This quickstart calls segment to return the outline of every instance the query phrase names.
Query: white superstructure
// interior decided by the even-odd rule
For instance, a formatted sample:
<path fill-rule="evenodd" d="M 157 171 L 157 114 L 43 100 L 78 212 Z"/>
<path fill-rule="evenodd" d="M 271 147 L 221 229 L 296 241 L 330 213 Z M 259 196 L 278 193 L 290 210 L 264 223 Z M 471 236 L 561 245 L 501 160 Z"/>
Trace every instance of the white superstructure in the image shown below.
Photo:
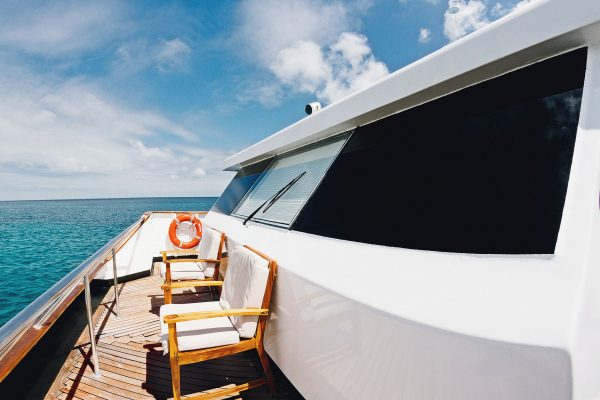
<path fill-rule="evenodd" d="M 255 179 L 226 190 L 221 200 L 230 202 L 227 212 L 214 208 L 203 221 L 227 234 L 229 247 L 242 243 L 257 247 L 278 261 L 279 271 L 275 284 L 274 305 L 264 344 L 270 356 L 305 398 L 314 399 L 524 399 L 600 399 L 600 3 L 596 0 L 549 0 L 534 3 L 394 73 L 370 87 L 341 100 L 271 136 L 228 159 L 229 170 L 240 170 L 239 181 L 255 166 Z M 363 151 L 354 138 L 376 128 L 373 122 L 401 121 L 407 110 L 417 114 L 433 100 L 452 101 L 469 87 L 485 100 L 484 92 L 500 79 L 507 83 L 525 69 L 534 75 L 538 68 L 553 72 L 540 78 L 550 86 L 566 84 L 538 101 L 552 111 L 560 104 L 574 113 L 572 160 L 561 160 L 569 172 L 562 182 L 556 230 L 550 244 L 525 236 L 516 251 L 485 251 L 492 243 L 475 252 L 440 251 L 440 244 L 408 246 L 395 244 L 394 229 L 382 231 L 373 227 L 386 225 L 376 196 L 393 196 L 405 183 L 393 180 L 377 192 L 361 192 L 362 181 L 356 182 L 356 196 L 363 198 L 365 206 L 345 215 L 373 240 L 347 239 L 356 233 L 343 232 L 343 227 L 331 234 L 309 233 L 315 226 L 302 221 L 339 173 L 343 150 L 324 140 L 335 136 Z M 268 210 L 245 222 L 249 211 L 302 172 L 308 174 Z M 579 60 L 583 55 L 582 86 L 568 86 L 570 69 L 554 70 L 547 66 L 555 60 Z M 527 157 L 514 161 L 510 152 L 503 161 L 508 169 L 513 165 L 530 165 Z M 164 229 L 171 215 L 148 225 L 148 229 Z M 524 229 L 538 229 L 540 219 L 524 222 Z M 561 134 L 560 130 L 541 133 L 549 142 Z M 478 236 L 464 227 L 456 226 L 457 235 Z M 567 131 L 567 125 L 556 110 L 556 126 Z M 539 155 L 531 151 L 531 157 L 551 161 L 555 155 Z M 124 274 L 137 272 L 133 263 L 123 266 Z M 429 151 L 438 153 L 440 144 L 431 140 Z M 510 107 L 510 92 L 518 88 L 507 86 L 504 92 Z M 533 192 L 531 203 L 545 205 Z M 489 208 L 489 215 L 507 210 Z M 294 229 L 301 223 L 312 228 Z M 519 108 L 530 100 L 519 99 Z M 524 114 L 534 120 L 538 114 Z M 513 235 L 522 233 L 517 225 Z"/>
<path fill-rule="evenodd" d="M 459 399 L 599 399 L 600 393 L 600 218 L 599 213 L 600 133 L 600 3 L 594 0 L 566 1 L 541 1 L 474 33 L 394 73 L 369 88 L 341 100 L 271 136 L 227 160 L 232 170 L 374 121 L 516 69 L 582 47 L 587 47 L 587 66 L 575 146 L 567 193 L 554 254 L 534 255 L 482 255 L 416 250 L 329 238 L 254 222 L 242 226 L 242 219 L 215 212 L 208 213 L 206 221 L 237 241 L 261 248 L 279 261 L 280 269 L 276 284 L 275 307 L 266 339 L 268 353 L 305 397 L 323 399 L 346 398 Z M 370 229 L 370 209 L 366 207 L 347 217 Z M 362 195 L 358 181 L 357 196 Z"/>

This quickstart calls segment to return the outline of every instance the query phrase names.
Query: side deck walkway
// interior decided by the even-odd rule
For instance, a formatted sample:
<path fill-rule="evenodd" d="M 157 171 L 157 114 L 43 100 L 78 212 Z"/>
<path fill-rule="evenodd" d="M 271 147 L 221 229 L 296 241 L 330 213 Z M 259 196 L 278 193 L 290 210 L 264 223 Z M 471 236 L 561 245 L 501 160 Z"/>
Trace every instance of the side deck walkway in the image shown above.
<path fill-rule="evenodd" d="M 166 399 L 172 397 L 170 369 L 168 356 L 164 355 L 159 339 L 159 308 L 163 304 L 162 281 L 159 276 L 151 276 L 120 284 L 120 297 L 121 317 L 117 317 L 113 308 L 114 291 L 110 289 L 95 314 L 98 356 L 102 375 L 99 379 L 94 376 L 89 359 L 89 341 L 86 328 L 46 397 L 50 399 Z M 251 351 L 236 355 L 197 364 L 183 366 L 181 372 L 182 394 L 195 394 L 219 387 L 242 383 L 263 376 L 257 355 Z M 186 288 L 174 293 L 173 303 L 181 303 L 212 300 L 209 290 L 196 292 Z M 267 387 L 262 387 L 229 398 L 270 399 Z"/>

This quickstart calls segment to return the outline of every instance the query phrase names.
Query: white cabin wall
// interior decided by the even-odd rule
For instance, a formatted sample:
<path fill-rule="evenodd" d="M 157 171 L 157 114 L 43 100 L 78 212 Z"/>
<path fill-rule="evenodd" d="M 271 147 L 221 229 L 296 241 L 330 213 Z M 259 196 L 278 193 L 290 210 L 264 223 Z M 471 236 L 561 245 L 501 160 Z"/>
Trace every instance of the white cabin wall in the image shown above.
<path fill-rule="evenodd" d="M 223 231 L 237 243 L 250 245 L 277 259 L 279 267 L 272 307 L 272 316 L 265 340 L 267 351 L 292 382 L 307 398 L 392 398 L 400 380 L 407 399 L 532 399 L 537 391 L 541 398 L 569 399 L 571 391 L 569 337 L 580 274 L 574 273 L 582 265 L 560 256 L 489 256 L 422 251 L 365 244 L 316 236 L 252 223 L 244 228 L 239 219 L 216 213 L 208 213 L 207 223 Z M 368 376 L 369 366 L 384 365 L 389 377 Z M 368 213 L 356 214 L 356 220 L 368 229 Z"/>
<path fill-rule="evenodd" d="M 574 162 L 565 209 L 565 220 L 566 229 L 579 229 L 582 237 L 578 241 L 580 234 L 566 235 L 560 243 L 565 252 L 578 252 L 585 257 L 580 271 L 574 268 L 573 274 L 580 274 L 580 285 L 578 289 L 578 300 L 573 311 L 574 319 L 571 339 L 573 370 L 573 398 L 577 400 L 600 399 L 600 211 L 600 45 L 589 47 L 588 54 L 588 64 L 586 75 Z"/>
<path fill-rule="evenodd" d="M 583 101 L 567 194 L 555 255 L 473 255 L 411 250 L 344 241 L 275 228 L 251 222 L 244 228 L 240 219 L 210 212 L 206 220 L 239 243 L 248 244 L 274 257 L 279 264 L 270 324 L 265 341 L 267 351 L 301 393 L 310 398 L 385 398 L 401 392 L 401 398 L 420 399 L 599 399 L 600 343 L 600 264 L 598 213 L 600 177 L 600 113 L 593 111 L 600 109 L 600 49 L 594 46 L 589 52 Z M 355 215 L 356 223 L 369 230 L 369 213 Z"/>
<path fill-rule="evenodd" d="M 596 45 L 589 50 L 583 100 L 566 200 L 555 252 L 551 255 L 483 255 L 434 252 L 379 246 L 321 237 L 253 223 L 244 228 L 239 219 L 215 213 L 207 215 L 207 221 L 240 243 L 248 244 L 274 257 L 281 267 L 276 283 L 271 322 L 266 338 L 267 351 L 304 395 L 315 397 L 327 393 L 326 398 L 375 398 L 392 396 L 400 383 L 404 398 L 419 399 L 506 399 L 554 398 L 587 400 L 600 398 L 600 263 L 598 215 L 600 180 L 600 49 Z M 371 365 L 384 365 L 391 377 L 367 376 Z M 369 211 L 353 216 L 369 230 Z"/>
<path fill-rule="evenodd" d="M 569 354 L 562 350 L 533 346 L 523 346 L 471 337 L 433 328 L 419 323 L 394 316 L 348 299 L 310 282 L 285 269 L 279 269 L 275 290 L 275 302 L 265 340 L 267 352 L 306 399 L 383 399 L 438 400 L 496 400 L 569 399 L 571 391 Z M 363 278 L 365 290 L 377 289 L 382 278 L 374 274 Z"/>
<path fill-rule="evenodd" d="M 240 243 L 251 245 L 277 259 L 282 270 L 288 270 L 309 281 L 355 301 L 391 314 L 442 329 L 495 340 L 560 348 L 568 347 L 569 325 L 575 301 L 574 294 L 580 282 L 573 273 L 574 266 L 571 261 L 559 256 L 535 255 L 478 255 L 434 252 L 373 245 L 328 238 L 270 227 L 250 222 L 248 227 L 242 227 L 241 220 L 216 213 L 208 213 L 207 222 Z M 368 230 L 368 214 L 357 216 L 357 223 L 363 223 Z M 365 281 L 374 279 L 377 285 L 366 285 Z"/>
<path fill-rule="evenodd" d="M 174 213 L 153 213 L 142 226 L 118 252 L 116 256 L 117 264 L 117 273 L 118 277 L 122 277 L 149 270 L 152 264 L 152 258 L 156 256 L 160 256 L 160 250 L 173 249 L 173 245 L 168 238 L 168 232 L 169 226 L 175 215 Z M 113 272 L 112 261 L 110 259 L 97 275 L 95 279 L 113 279 Z"/>

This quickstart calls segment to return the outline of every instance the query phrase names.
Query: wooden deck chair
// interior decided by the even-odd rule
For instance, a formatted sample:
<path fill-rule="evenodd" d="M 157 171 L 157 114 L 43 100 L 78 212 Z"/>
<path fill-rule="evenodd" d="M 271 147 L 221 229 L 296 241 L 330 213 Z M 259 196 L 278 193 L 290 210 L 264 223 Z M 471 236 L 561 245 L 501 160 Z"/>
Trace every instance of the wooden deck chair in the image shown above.
<path fill-rule="evenodd" d="M 222 286 L 220 301 L 182 304 L 166 304 L 160 307 L 161 337 L 164 352 L 169 354 L 172 378 L 172 387 L 175 400 L 180 400 L 180 366 L 226 356 L 256 348 L 266 377 L 257 380 L 193 397 L 193 399 L 209 399 L 235 393 L 268 384 L 271 392 L 275 394 L 275 385 L 268 358 L 263 347 L 263 337 L 266 327 L 273 284 L 277 266 L 275 261 L 263 254 L 247 246 L 234 249 L 229 256 L 228 268 L 224 281 L 178 282 L 162 285 L 174 288 L 193 286 Z"/>
<path fill-rule="evenodd" d="M 202 239 L 197 250 L 193 249 L 183 250 L 166 250 L 161 252 L 163 260 L 163 263 L 160 268 L 160 274 L 166 284 L 170 284 L 174 281 L 190 281 L 219 280 L 219 272 L 225 240 L 225 234 L 207 226 L 203 232 Z M 172 292 L 170 286 L 164 286 L 164 296 L 165 304 L 170 304 L 172 301 Z M 188 258 L 181 258 L 171 259 L 168 255 L 183 256 L 191 256 Z"/>

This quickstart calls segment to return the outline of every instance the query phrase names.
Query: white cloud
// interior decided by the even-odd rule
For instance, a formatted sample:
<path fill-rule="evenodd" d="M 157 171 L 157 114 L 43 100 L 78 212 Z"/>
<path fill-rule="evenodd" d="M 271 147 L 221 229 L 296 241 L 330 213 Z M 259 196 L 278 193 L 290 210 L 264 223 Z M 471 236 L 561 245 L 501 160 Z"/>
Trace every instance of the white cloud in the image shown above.
<path fill-rule="evenodd" d="M 372 57 L 372 51 L 368 45 L 366 36 L 355 33 L 347 32 L 343 32 L 339 37 L 337 41 L 330 48 L 333 54 L 338 53 L 345 61 L 349 62 L 352 67 L 356 67 L 363 63 L 366 58 Z"/>
<path fill-rule="evenodd" d="M 99 52 L 115 50 L 114 70 L 120 74 L 133 74 L 151 66 L 162 72 L 167 72 L 186 69 L 191 49 L 187 42 L 177 35 L 169 40 L 152 37 L 147 32 L 156 25 L 167 25 L 174 17 L 147 16 L 143 19 L 131 20 L 130 11 L 125 3 L 111 0 L 96 2 L 81 2 L 66 0 L 58 0 L 50 2 L 37 2 L 33 4 L 18 2 L 0 2 L 0 50 L 7 49 L 6 55 L 21 56 L 25 54 L 47 57 L 52 62 L 60 60 L 62 67 L 69 64 L 76 65 L 87 55 L 94 51 Z M 178 27 L 173 27 L 170 32 L 178 31 Z M 183 21 L 182 26 L 187 26 Z"/>
<path fill-rule="evenodd" d="M 418 37 L 418 41 L 421 43 L 428 43 L 431 39 L 431 30 L 430 30 L 426 28 L 420 28 Z"/>
<path fill-rule="evenodd" d="M 258 81 L 248 81 L 244 82 L 237 92 L 236 95 L 236 100 L 241 103 L 256 102 L 260 103 L 263 107 L 271 108 L 279 105 L 284 95 L 280 82 L 276 82 L 272 80 L 262 80 Z"/>
<path fill-rule="evenodd" d="M 202 147 L 198 141 L 198 134 L 158 114 L 131 107 L 103 94 L 96 86 L 80 80 L 58 83 L 14 68 L 6 68 L 0 63 L 0 178 L 2 184 L 0 199 L 153 196 L 218 195 L 232 176 L 221 171 L 223 161 L 231 152 L 218 149 Z M 176 175 L 189 180 L 185 185 L 178 184 L 170 177 Z"/>
<path fill-rule="evenodd" d="M 318 98 L 328 102 L 332 102 L 345 96 L 353 92 L 364 88 L 383 77 L 390 74 L 385 64 L 375 59 L 370 48 L 367 43 L 367 38 L 363 35 L 355 33 L 343 32 L 338 39 L 329 49 L 328 60 L 332 68 L 333 73 L 328 81 L 327 81 L 323 90 L 317 92 Z"/>
<path fill-rule="evenodd" d="M 329 104 L 355 91 L 366 87 L 389 73 L 386 65 L 375 59 L 364 35 L 351 32 L 343 32 L 331 46 L 321 48 L 317 43 L 306 41 L 301 41 L 288 48 L 281 50 L 270 68 L 280 82 L 296 92 L 315 94 L 319 100 Z"/>
<path fill-rule="evenodd" d="M 521 0 L 512 8 L 511 12 L 514 11 L 522 9 L 540 0 Z"/>
<path fill-rule="evenodd" d="M 511 12 L 511 8 L 506 7 L 506 6 L 499 2 L 497 2 L 491 10 L 490 13 L 493 17 L 498 18 L 500 18 L 506 15 Z"/>
<path fill-rule="evenodd" d="M 3 46 L 35 54 L 54 56 L 90 49 L 103 43 L 107 43 L 119 32 L 123 29 L 122 18 L 125 11 L 121 3 L 114 1 L 88 2 L 66 1 L 52 1 L 34 5 L 30 3 L 16 2 L 0 2 L 0 46 Z"/>
<path fill-rule="evenodd" d="M 136 149 L 135 155 L 146 161 L 155 161 L 159 160 L 163 161 L 174 157 L 173 152 L 169 149 L 165 149 L 157 147 L 147 147 L 141 140 L 135 139 L 131 139 L 127 141 L 135 151 Z"/>
<path fill-rule="evenodd" d="M 516 4 L 512 6 L 507 6 L 500 2 L 496 3 L 490 12 L 491 15 L 496 18 L 500 18 L 509 14 L 513 12 L 524 8 L 534 3 L 539 0 L 521 0 Z"/>
<path fill-rule="evenodd" d="M 440 0 L 415 0 L 433 5 L 434 5 L 438 4 Z M 400 4 L 402 4 L 404 5 L 410 2 L 411 1 L 416 1 L 414 0 L 398 0 Z"/>
<path fill-rule="evenodd" d="M 255 62 L 271 71 L 277 80 L 272 82 L 264 78 L 261 83 L 247 86 L 238 96 L 239 100 L 245 101 L 254 99 L 266 106 L 273 106 L 278 104 L 290 89 L 296 93 L 310 93 L 327 103 L 334 101 L 354 91 L 365 87 L 388 73 L 387 67 L 381 62 L 376 60 L 364 36 L 354 32 L 360 25 L 359 15 L 365 12 L 372 5 L 372 1 L 356 0 L 351 2 L 312 0 L 246 0 L 239 8 L 239 30 L 234 36 L 248 52 Z"/>
<path fill-rule="evenodd" d="M 314 42 L 320 45 L 331 41 L 341 33 L 358 22 L 351 15 L 350 6 L 339 1 L 327 2 L 319 0 L 246 0 L 239 6 L 239 28 L 235 36 L 241 42 L 251 58 L 266 66 L 270 65 L 281 50 L 289 47 L 299 41 L 307 41 Z"/>
<path fill-rule="evenodd" d="M 482 0 L 449 0 L 447 9 L 444 15 L 444 34 L 450 41 L 454 41 L 490 23 L 486 15 L 486 3 Z"/>
<path fill-rule="evenodd" d="M 488 12 L 487 6 L 490 1 L 482 0 L 449 0 L 447 9 L 444 15 L 444 35 L 451 41 L 456 40 L 468 34 L 489 24 L 493 20 L 501 18 L 515 11 L 520 10 L 540 0 L 521 0 L 515 4 L 504 1 L 497 1 Z"/>
<path fill-rule="evenodd" d="M 163 40 L 163 39 L 151 41 L 147 40 L 130 41 L 118 47 L 116 51 L 116 60 L 113 66 L 115 72 L 124 75 L 131 75 L 148 68 L 156 68 L 162 72 L 169 72 L 181 70 L 185 68 L 187 64 L 191 50 L 187 43 L 179 37 L 171 40 Z"/>
<path fill-rule="evenodd" d="M 207 175 L 206 171 L 202 168 L 198 167 L 199 168 L 194 169 L 191 175 L 194 177 L 203 177 Z"/>
<path fill-rule="evenodd" d="M 182 66 L 186 58 L 191 52 L 190 47 L 180 38 L 167 41 L 163 41 L 156 56 L 156 60 L 158 64 L 158 68 L 163 71 L 170 69 L 176 69 Z"/>
<path fill-rule="evenodd" d="M 270 66 L 271 70 L 282 83 L 293 87 L 300 92 L 314 92 L 330 77 L 332 72 L 329 64 L 325 61 L 323 53 L 319 45 L 311 41 L 299 41 L 293 45 L 280 51 L 275 60 Z"/>

